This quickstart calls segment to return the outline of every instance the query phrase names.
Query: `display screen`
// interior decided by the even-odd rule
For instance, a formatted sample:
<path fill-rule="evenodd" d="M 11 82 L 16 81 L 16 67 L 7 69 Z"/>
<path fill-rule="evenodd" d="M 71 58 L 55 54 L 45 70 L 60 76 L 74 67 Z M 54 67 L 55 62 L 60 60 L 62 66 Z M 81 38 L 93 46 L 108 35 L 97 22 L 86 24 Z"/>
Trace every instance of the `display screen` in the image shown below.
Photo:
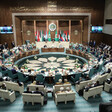
<path fill-rule="evenodd" d="M 3 34 L 8 34 L 13 33 L 13 28 L 10 26 L 2 26 L 4 27 L 0 27 L 0 33 Z"/>
<path fill-rule="evenodd" d="M 91 31 L 93 33 L 102 33 L 103 29 L 103 27 L 101 26 L 92 26 Z"/>

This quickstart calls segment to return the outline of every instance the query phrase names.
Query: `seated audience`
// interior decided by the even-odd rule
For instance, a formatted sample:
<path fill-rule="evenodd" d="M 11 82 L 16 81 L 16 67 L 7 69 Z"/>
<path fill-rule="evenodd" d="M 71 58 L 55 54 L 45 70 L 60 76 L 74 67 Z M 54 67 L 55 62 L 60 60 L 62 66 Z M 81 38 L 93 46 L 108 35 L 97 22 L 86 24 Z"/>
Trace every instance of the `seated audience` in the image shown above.
<path fill-rule="evenodd" d="M 62 78 L 61 80 L 60 78 L 58 82 L 56 82 L 56 85 L 64 84 L 62 82 Z"/>
<path fill-rule="evenodd" d="M 18 85 L 21 86 L 24 84 L 18 81 L 20 80 L 17 80 Z"/>
<path fill-rule="evenodd" d="M 112 77 L 106 80 L 106 81 L 109 85 L 111 83 L 112 79 Z"/>
<path fill-rule="evenodd" d="M 76 84 L 80 84 L 81 81 L 83 81 L 81 76 L 77 82 L 76 80 Z"/>
<path fill-rule="evenodd" d="M 64 79 L 64 84 L 70 84 L 70 81 L 69 83 L 67 79 Z"/>
<path fill-rule="evenodd" d="M 4 82 L 0 87 L 2 89 L 6 90 L 6 84 Z"/>
<path fill-rule="evenodd" d="M 33 92 L 29 91 L 29 87 L 28 86 L 26 91 L 23 92 L 26 93 L 31 93 Z"/>
<path fill-rule="evenodd" d="M 36 91 L 32 91 L 32 93 L 37 94 L 42 94 L 40 95 L 44 96 L 44 93 L 40 91 L 39 91 L 38 87 L 36 87 Z"/>

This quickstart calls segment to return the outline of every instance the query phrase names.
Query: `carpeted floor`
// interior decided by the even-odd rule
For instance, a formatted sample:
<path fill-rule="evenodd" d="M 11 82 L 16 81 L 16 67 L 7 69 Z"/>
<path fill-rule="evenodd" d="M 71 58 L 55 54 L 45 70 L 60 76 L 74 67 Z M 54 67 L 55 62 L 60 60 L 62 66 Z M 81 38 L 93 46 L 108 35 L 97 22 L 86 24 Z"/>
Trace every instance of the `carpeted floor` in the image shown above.
<path fill-rule="evenodd" d="M 4 101 L 0 99 L 0 112 L 99 112 L 99 104 L 102 102 L 108 102 L 111 98 L 112 100 L 112 92 L 110 93 L 104 92 L 103 90 L 101 97 L 99 96 L 94 97 L 96 98 L 90 97 L 88 101 L 87 101 L 82 97 L 80 97 L 77 93 L 76 91 L 76 101 L 75 105 L 73 102 L 68 102 L 67 104 L 61 103 L 60 103 L 56 106 L 53 98 L 51 94 L 52 93 L 48 93 L 48 101 L 46 105 L 42 106 L 39 104 L 35 104 L 33 107 L 31 103 L 23 105 L 22 98 L 22 96 L 18 93 L 16 93 L 16 101 L 15 101 L 12 103 L 11 104 L 9 100 L 5 101 Z M 72 88 L 75 92 L 74 86 L 72 86 Z"/>

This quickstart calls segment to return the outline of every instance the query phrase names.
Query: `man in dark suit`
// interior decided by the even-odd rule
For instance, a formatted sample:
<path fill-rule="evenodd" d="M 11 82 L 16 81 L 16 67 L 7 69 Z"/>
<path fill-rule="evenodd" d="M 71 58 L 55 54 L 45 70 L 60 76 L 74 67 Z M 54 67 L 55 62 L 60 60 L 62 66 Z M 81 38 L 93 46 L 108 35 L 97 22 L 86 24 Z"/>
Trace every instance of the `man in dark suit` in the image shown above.
<path fill-rule="evenodd" d="M 5 49 L 9 48 L 8 47 L 8 43 L 6 41 L 4 45 Z"/>
<path fill-rule="evenodd" d="M 28 86 L 26 91 L 23 92 L 26 93 L 31 93 L 33 92 L 29 91 L 29 87 Z"/>
<path fill-rule="evenodd" d="M 32 92 L 32 93 L 37 94 L 42 94 L 40 95 L 44 96 L 44 93 L 38 90 L 38 86 L 36 89 L 37 90 Z"/>
<path fill-rule="evenodd" d="M 13 40 L 11 43 L 12 48 L 15 47 L 15 44 Z"/>

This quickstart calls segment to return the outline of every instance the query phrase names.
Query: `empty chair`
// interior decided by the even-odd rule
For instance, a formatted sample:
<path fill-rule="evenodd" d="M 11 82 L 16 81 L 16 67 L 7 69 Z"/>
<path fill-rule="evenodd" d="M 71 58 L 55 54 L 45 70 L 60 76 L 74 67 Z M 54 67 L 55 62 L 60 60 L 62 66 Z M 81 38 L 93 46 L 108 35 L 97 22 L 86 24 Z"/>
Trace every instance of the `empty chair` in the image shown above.
<path fill-rule="evenodd" d="M 11 103 L 12 102 L 15 101 L 16 97 L 15 96 L 15 92 L 13 92 L 15 91 L 11 92 L 7 90 L 0 89 L 0 97 L 4 99 L 9 99 Z"/>
<path fill-rule="evenodd" d="M 54 83 L 58 82 L 60 78 L 61 80 L 62 78 L 61 74 L 55 74 Z"/>
<path fill-rule="evenodd" d="M 75 83 L 77 81 L 78 81 L 81 76 L 81 73 L 76 73 L 78 74 L 73 74 L 73 76 L 71 76 L 71 80 Z"/>
<path fill-rule="evenodd" d="M 18 72 L 17 76 L 18 74 L 18 80 L 21 82 L 26 82 L 29 78 L 29 77 L 24 75 L 23 73 L 19 72 Z"/>
<path fill-rule="evenodd" d="M 7 69 L 3 71 L 0 65 L 0 71 L 4 76 L 7 72 Z"/>
<path fill-rule="evenodd" d="M 36 77 L 36 81 L 39 81 L 40 83 L 44 83 L 45 79 L 46 78 L 42 75 L 44 74 L 37 74 Z"/>
<path fill-rule="evenodd" d="M 75 104 L 75 92 L 71 91 L 66 91 L 66 102 L 71 101 L 73 101 Z"/>
<path fill-rule="evenodd" d="M 94 68 L 91 68 L 89 72 L 89 77 L 92 77 L 94 73 Z"/>
<path fill-rule="evenodd" d="M 59 92 L 61 93 L 55 93 L 55 102 L 57 106 L 58 102 L 65 102 L 66 105 L 66 92 L 61 92 L 63 93 Z"/>
<path fill-rule="evenodd" d="M 17 73 L 15 74 L 13 74 L 11 70 L 7 70 L 8 76 L 13 79 L 14 79 L 18 77 Z"/>

